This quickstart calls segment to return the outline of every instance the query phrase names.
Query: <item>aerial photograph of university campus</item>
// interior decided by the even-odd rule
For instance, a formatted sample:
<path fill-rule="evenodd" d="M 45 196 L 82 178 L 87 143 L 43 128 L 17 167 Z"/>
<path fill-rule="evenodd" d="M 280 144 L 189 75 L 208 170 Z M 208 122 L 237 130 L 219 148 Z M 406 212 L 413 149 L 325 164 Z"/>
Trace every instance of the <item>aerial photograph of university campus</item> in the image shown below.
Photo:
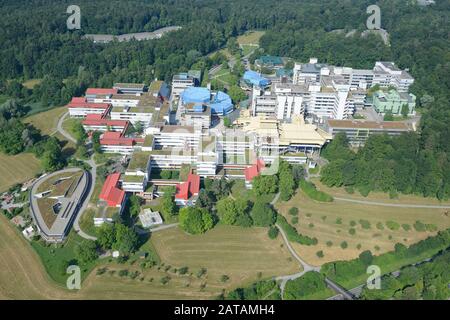
<path fill-rule="evenodd" d="M 0 6 L 0 295 L 0 300 L 256 300 L 263 301 L 286 300 L 450 300 L 450 1 L 446 0 L 89 0 L 2 0 Z"/>

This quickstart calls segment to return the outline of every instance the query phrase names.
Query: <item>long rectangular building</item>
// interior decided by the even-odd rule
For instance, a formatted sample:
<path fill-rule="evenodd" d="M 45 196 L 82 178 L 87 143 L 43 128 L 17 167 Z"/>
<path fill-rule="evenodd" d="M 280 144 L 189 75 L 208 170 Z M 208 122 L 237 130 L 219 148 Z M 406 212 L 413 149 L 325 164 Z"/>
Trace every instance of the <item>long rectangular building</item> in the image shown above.
<path fill-rule="evenodd" d="M 395 136 L 407 132 L 414 131 L 416 130 L 415 125 L 405 122 L 388 121 L 380 122 L 360 120 L 328 120 L 325 124 L 324 129 L 334 138 L 339 133 L 345 133 L 351 145 L 356 146 L 363 146 L 369 137 L 374 134 L 387 134 L 391 136 Z"/>

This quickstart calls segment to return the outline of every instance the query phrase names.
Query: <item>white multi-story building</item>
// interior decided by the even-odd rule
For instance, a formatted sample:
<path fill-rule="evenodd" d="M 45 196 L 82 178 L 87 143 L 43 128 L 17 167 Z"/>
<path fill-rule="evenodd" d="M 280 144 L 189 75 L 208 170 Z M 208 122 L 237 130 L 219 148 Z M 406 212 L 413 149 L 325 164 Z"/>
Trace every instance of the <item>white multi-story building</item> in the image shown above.
<path fill-rule="evenodd" d="M 186 89 L 190 87 L 193 87 L 197 85 L 196 81 L 197 81 L 195 77 L 194 76 L 187 73 L 181 73 L 174 76 L 172 80 L 172 97 L 177 98 L 179 98 L 182 92 Z"/>
<path fill-rule="evenodd" d="M 373 69 L 355 69 L 347 67 L 342 67 L 330 66 L 323 64 L 317 63 L 317 59 L 311 58 L 309 62 L 304 64 L 296 63 L 293 72 L 293 83 L 298 84 L 319 83 L 323 76 L 339 77 L 343 79 L 354 89 L 358 88 L 367 89 L 378 84 L 381 87 L 386 87 L 393 86 L 400 92 L 408 92 L 409 88 L 415 81 L 408 72 L 400 69 L 392 62 L 376 62 Z"/>

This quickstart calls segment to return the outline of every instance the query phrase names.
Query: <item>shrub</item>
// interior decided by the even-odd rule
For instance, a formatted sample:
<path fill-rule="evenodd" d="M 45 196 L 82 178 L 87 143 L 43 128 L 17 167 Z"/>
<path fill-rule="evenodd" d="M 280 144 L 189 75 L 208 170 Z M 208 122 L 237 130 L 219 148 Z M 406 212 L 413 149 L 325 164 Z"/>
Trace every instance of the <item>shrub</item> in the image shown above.
<path fill-rule="evenodd" d="M 120 270 L 118 273 L 119 276 L 122 277 L 128 276 L 129 272 L 128 270 L 124 269 L 125 270 Z"/>
<path fill-rule="evenodd" d="M 342 249 L 346 249 L 348 247 L 348 243 L 346 241 L 342 241 L 344 242 L 341 242 L 340 246 Z"/>
<path fill-rule="evenodd" d="M 331 202 L 333 201 L 333 197 L 321 191 L 318 191 L 313 183 L 310 182 L 305 180 L 301 180 L 303 181 L 300 181 L 300 187 L 303 192 L 309 197 L 314 200 L 322 202 Z"/>
<path fill-rule="evenodd" d="M 314 228 L 314 224 L 312 223 L 311 222 L 308 226 L 310 227 L 308 228 Z"/>
<path fill-rule="evenodd" d="M 337 218 L 336 220 L 336 224 L 340 224 L 338 225 L 342 224 L 342 218 Z"/>
<path fill-rule="evenodd" d="M 277 218 L 277 223 L 284 231 L 289 241 L 296 242 L 305 245 L 316 245 L 318 242 L 316 238 L 311 238 L 298 233 L 296 229 L 290 225 L 287 221 L 282 215 L 278 215 Z"/>
<path fill-rule="evenodd" d="M 368 220 L 364 220 L 362 219 L 358 221 L 360 222 L 358 223 L 360 223 L 362 228 L 365 229 L 369 229 L 371 228 L 371 224 Z"/>
<path fill-rule="evenodd" d="M 350 225 L 351 227 L 355 227 L 357 223 L 356 222 L 352 220 L 351 222 L 350 220 Z"/>
<path fill-rule="evenodd" d="M 294 224 L 298 224 L 299 219 L 297 218 L 299 217 L 294 217 L 291 219 L 291 223 Z"/>
<path fill-rule="evenodd" d="M 275 239 L 277 238 L 279 233 L 279 229 L 277 227 L 273 226 L 272 226 L 269 228 L 268 235 L 270 239 Z"/>
<path fill-rule="evenodd" d="M 291 207 L 288 212 L 289 214 L 293 216 L 297 216 L 299 212 L 299 209 L 296 207 Z"/>
<path fill-rule="evenodd" d="M 317 252 L 316 253 L 317 257 L 322 258 L 324 257 L 324 254 L 322 250 L 321 250 Z"/>
<path fill-rule="evenodd" d="M 402 224 L 402 229 L 403 227 L 404 231 L 410 231 L 411 230 L 411 226 L 408 224 Z"/>
<path fill-rule="evenodd" d="M 326 244 L 329 248 L 330 247 L 333 245 L 333 242 L 331 241 L 327 241 Z"/>
<path fill-rule="evenodd" d="M 397 222 L 393 221 L 388 221 L 387 220 L 386 225 L 390 230 L 395 231 L 399 229 L 400 227 L 400 226 Z"/>
<path fill-rule="evenodd" d="M 356 230 L 354 228 L 350 228 L 349 230 L 349 234 L 351 235 L 355 235 L 356 234 Z"/>
<path fill-rule="evenodd" d="M 425 232 L 426 230 L 426 225 L 420 221 L 416 221 L 413 226 L 414 226 L 414 229 L 419 232 Z"/>
<path fill-rule="evenodd" d="M 378 222 L 376 225 L 377 229 L 380 230 L 384 230 L 384 226 L 382 222 Z"/>
<path fill-rule="evenodd" d="M 224 283 L 228 281 L 229 280 L 229 276 L 225 275 L 222 275 L 220 279 L 220 281 Z"/>
<path fill-rule="evenodd" d="M 182 267 L 178 269 L 178 273 L 181 275 L 185 275 L 188 271 L 189 270 L 188 267 L 184 266 L 186 267 Z"/>

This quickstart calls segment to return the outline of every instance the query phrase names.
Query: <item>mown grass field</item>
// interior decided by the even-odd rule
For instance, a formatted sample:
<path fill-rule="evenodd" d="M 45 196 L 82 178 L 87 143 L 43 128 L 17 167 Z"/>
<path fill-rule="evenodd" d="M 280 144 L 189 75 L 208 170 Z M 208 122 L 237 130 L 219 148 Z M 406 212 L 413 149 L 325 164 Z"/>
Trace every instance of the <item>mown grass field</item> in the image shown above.
<path fill-rule="evenodd" d="M 345 202 L 336 200 L 330 203 L 316 202 L 310 199 L 300 191 L 289 201 L 285 202 L 279 201 L 276 205 L 278 212 L 284 215 L 287 219 L 299 232 L 311 237 L 316 237 L 319 242 L 316 246 L 305 246 L 294 243 L 292 244 L 298 254 L 311 264 L 318 265 L 331 261 L 351 259 L 357 257 L 363 250 L 370 250 L 376 255 L 393 249 L 396 242 L 408 245 L 422 240 L 435 233 L 430 231 L 416 231 L 414 225 L 417 220 L 427 224 L 431 224 L 441 230 L 450 227 L 450 216 L 447 209 L 411 208 L 389 207 Z M 298 221 L 295 225 L 292 221 L 293 216 L 288 214 L 288 210 L 293 207 L 299 208 Z M 398 229 L 394 230 L 389 229 L 387 225 L 388 221 L 394 222 L 398 225 Z M 331 195 L 336 196 L 331 190 L 318 187 L 321 191 L 328 191 Z M 344 249 L 340 246 L 343 241 L 347 242 L 348 247 Z M 321 249 L 325 257 L 319 258 L 317 254 Z M 426 199 L 421 202 L 434 203 Z"/>
<path fill-rule="evenodd" d="M 0 193 L 6 190 L 10 187 L 17 183 L 21 183 L 27 180 L 32 178 L 40 172 L 41 168 L 39 160 L 31 153 L 24 153 L 17 155 L 11 156 L 0 153 Z"/>
<path fill-rule="evenodd" d="M 250 31 L 242 35 L 237 38 L 237 42 L 242 46 L 245 45 L 259 45 L 259 41 L 261 37 L 265 34 L 265 31 Z"/>
<path fill-rule="evenodd" d="M 258 273 L 261 278 L 268 278 L 278 275 L 285 275 L 299 272 L 300 266 L 292 257 L 283 243 L 281 236 L 272 241 L 268 236 L 266 228 L 245 228 L 220 225 L 202 235 L 195 236 L 186 234 L 178 228 L 174 228 L 153 234 L 151 240 L 162 261 L 173 266 L 180 267 L 186 266 L 194 270 L 204 268 L 208 269 L 207 286 L 219 293 L 222 288 L 230 289 L 240 286 L 244 286 L 258 280 Z M 221 275 L 227 275 L 230 279 L 225 283 L 221 282 Z"/>
<path fill-rule="evenodd" d="M 299 270 L 298 264 L 288 260 L 290 256 L 285 248 L 280 247 L 281 239 L 271 240 L 267 237 L 267 230 L 232 228 L 228 231 L 226 227 L 219 227 L 203 236 L 193 237 L 184 234 L 177 228 L 154 234 L 152 242 L 145 245 L 145 249 L 153 243 L 165 246 L 156 248 L 164 263 L 159 266 L 142 269 L 139 259 L 125 264 L 117 264 L 108 259 L 101 260 L 100 264 L 86 278 L 80 291 L 75 292 L 65 289 L 61 283 L 65 279 L 58 261 L 72 258 L 71 249 L 79 238 L 75 235 L 60 253 L 61 257 L 52 257 L 52 248 L 40 248 L 43 259 L 48 259 L 47 267 L 60 275 L 58 279 L 52 280 L 46 272 L 40 258 L 28 243 L 4 216 L 0 216 L 0 299 L 212 299 L 221 294 L 223 288 L 233 288 L 237 285 L 241 286 L 258 278 L 257 273 L 262 271 L 262 276 L 289 274 Z M 173 267 L 189 266 L 188 272 L 184 275 L 175 272 Z M 121 269 L 131 273 L 138 272 L 138 277 L 120 276 Z M 226 273 L 231 277 L 227 283 L 223 283 L 217 278 Z M 208 269 L 205 275 L 198 277 L 197 273 L 202 266 Z M 96 271 L 100 268 L 106 268 L 101 276 Z M 163 279 L 170 279 L 164 284 Z"/>
<path fill-rule="evenodd" d="M 47 111 L 35 114 L 29 117 L 25 118 L 25 123 L 28 123 L 39 129 L 43 135 L 51 135 L 55 133 L 57 128 L 57 124 L 59 119 L 68 109 L 64 107 L 58 107 Z"/>
<path fill-rule="evenodd" d="M 34 87 L 42 82 L 42 79 L 30 79 L 26 81 L 21 84 L 28 89 L 33 89 Z"/>

